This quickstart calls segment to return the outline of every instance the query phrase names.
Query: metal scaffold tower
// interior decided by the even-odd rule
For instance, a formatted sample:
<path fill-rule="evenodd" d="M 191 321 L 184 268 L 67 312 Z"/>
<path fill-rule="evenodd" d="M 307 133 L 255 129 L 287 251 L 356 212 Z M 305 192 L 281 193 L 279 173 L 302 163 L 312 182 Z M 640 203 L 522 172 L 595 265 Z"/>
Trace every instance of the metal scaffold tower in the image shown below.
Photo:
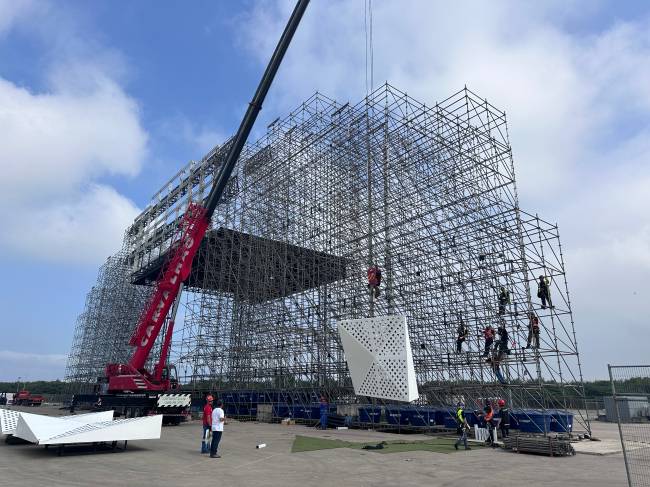
<path fill-rule="evenodd" d="M 71 350 L 67 363 L 65 377 L 73 386 L 71 391 L 89 390 L 104 372 L 107 363 L 127 359 L 130 353 L 129 340 L 133 332 L 133 328 L 151 292 L 148 287 L 134 285 L 130 283 L 130 268 L 126 254 L 121 252 L 108 258 L 99 270 L 97 282 L 86 296 L 84 312 L 77 319 Z"/>
<path fill-rule="evenodd" d="M 317 92 L 286 117 L 270 123 L 264 136 L 245 147 L 193 265 L 171 353 L 183 382 L 197 390 L 301 392 L 305 401 L 325 395 L 335 403 L 369 401 L 355 396 L 336 328 L 339 320 L 398 314 L 407 316 L 421 403 L 440 405 L 496 397 L 507 397 L 513 406 L 543 409 L 584 407 L 581 371 L 558 227 L 519 208 L 513 162 L 504 113 L 466 88 L 435 105 L 426 106 L 386 83 L 357 104 L 341 104 Z M 165 185 L 127 231 L 122 255 L 130 268 L 119 267 L 134 304 L 160 271 L 179 220 L 190 201 L 203 201 L 228 150 L 228 142 L 212 150 L 203 160 L 189 163 Z M 84 336 L 91 335 L 107 349 L 123 350 L 126 345 L 118 326 L 110 340 L 99 332 L 89 305 L 80 318 L 68 369 L 68 379 L 79 380 L 88 369 L 84 361 L 93 352 L 84 345 Z M 497 341 L 486 357 L 483 331 L 487 325 L 508 330 L 507 350 L 497 358 Z M 376 265 L 382 270 L 381 295 L 375 299 L 367 284 L 367 269 Z M 536 289 L 540 275 L 548 280 L 551 301 L 543 309 Z M 531 312 L 540 320 L 539 346 L 533 341 L 527 349 Z M 470 333 L 457 351 L 457 333 L 462 322 Z M 509 293 L 509 302 L 499 305 L 501 287 Z M 104 305 L 117 306 L 115 298 Z"/>

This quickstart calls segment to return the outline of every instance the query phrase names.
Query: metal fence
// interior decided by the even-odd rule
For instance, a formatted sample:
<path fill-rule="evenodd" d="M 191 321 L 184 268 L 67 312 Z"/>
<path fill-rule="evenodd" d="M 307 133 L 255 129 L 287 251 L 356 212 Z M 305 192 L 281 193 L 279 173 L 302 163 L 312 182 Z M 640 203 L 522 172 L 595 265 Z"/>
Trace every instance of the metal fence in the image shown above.
<path fill-rule="evenodd" d="M 629 486 L 650 486 L 650 407 L 649 403 L 650 389 L 650 365 L 622 366 L 608 366 L 612 391 L 612 398 L 605 398 L 605 407 L 609 418 L 611 414 L 618 424 L 622 445 Z"/>

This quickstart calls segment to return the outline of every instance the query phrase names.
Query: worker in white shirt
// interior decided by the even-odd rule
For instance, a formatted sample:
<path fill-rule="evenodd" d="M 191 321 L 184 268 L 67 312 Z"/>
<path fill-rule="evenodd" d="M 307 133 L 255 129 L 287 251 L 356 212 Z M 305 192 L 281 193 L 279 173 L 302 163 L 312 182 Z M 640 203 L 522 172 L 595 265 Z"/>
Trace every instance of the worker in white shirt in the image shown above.
<path fill-rule="evenodd" d="M 213 409 L 212 414 L 212 439 L 210 453 L 210 458 L 220 458 L 220 456 L 217 452 L 218 448 L 223 432 L 224 425 L 225 421 L 225 414 L 223 408 L 223 401 L 218 399 L 217 403 L 217 407 Z"/>

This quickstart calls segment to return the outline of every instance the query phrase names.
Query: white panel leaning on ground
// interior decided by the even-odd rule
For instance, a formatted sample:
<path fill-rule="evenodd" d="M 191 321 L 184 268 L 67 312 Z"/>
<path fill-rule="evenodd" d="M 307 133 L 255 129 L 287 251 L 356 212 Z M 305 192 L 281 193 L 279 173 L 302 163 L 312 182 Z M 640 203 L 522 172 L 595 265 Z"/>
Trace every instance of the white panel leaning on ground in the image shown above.
<path fill-rule="evenodd" d="M 51 418 L 60 421 L 69 421 L 82 424 L 89 424 L 113 420 L 114 411 L 102 411 L 100 412 L 96 412 L 83 414 L 55 417 Z M 41 415 L 0 408 L 0 430 L 2 434 L 9 435 L 13 435 L 16 429 L 19 417 L 21 415 L 42 417 Z"/>
<path fill-rule="evenodd" d="M 163 415 L 159 415 L 135 418 L 112 420 L 113 411 L 106 411 L 75 416 L 55 417 L 12 411 L 0 410 L 0 418 L 6 418 L 2 420 L 3 433 L 10 434 L 27 441 L 41 445 L 48 445 L 103 442 L 155 439 L 160 439 Z M 13 427 L 13 433 L 4 433 L 9 430 Z"/>
<path fill-rule="evenodd" d="M 406 316 L 398 315 L 339 321 L 337 325 L 355 392 L 358 395 L 409 402 L 419 397 Z"/>

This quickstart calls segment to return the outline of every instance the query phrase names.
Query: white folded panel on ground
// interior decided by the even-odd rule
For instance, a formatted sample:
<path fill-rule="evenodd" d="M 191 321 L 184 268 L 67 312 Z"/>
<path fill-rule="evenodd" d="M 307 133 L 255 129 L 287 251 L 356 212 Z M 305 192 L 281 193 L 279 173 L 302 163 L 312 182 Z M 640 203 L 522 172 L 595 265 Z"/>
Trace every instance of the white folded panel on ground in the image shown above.
<path fill-rule="evenodd" d="M 0 421 L 3 434 L 11 434 L 29 442 L 41 445 L 56 445 L 80 443 L 92 443 L 136 440 L 159 439 L 161 435 L 162 423 L 162 415 L 113 420 L 113 411 L 108 411 L 71 416 L 53 417 L 0 409 Z"/>
<path fill-rule="evenodd" d="M 0 430 L 2 434 L 9 435 L 14 435 L 18 422 L 20 415 L 26 416 L 43 417 L 45 416 L 36 414 L 0 408 Z M 80 424 L 88 424 L 113 420 L 114 411 L 103 411 L 84 414 L 54 417 L 49 418 L 59 421 L 68 421 Z"/>

